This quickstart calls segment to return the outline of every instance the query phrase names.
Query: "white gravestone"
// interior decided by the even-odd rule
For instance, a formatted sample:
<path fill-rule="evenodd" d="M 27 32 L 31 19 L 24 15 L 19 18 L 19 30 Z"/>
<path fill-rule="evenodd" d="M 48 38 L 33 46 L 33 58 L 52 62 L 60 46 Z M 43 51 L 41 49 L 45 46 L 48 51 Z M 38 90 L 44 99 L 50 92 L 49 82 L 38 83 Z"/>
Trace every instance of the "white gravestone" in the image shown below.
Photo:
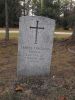
<path fill-rule="evenodd" d="M 55 25 L 55 21 L 51 19 L 39 16 L 23 16 L 20 18 L 19 27 L 20 34 L 19 37 L 18 54 L 18 59 L 17 74 L 21 76 L 33 76 L 44 75 L 48 75 L 50 72 L 50 68 L 51 60 L 52 52 L 53 40 L 53 36 Z"/>

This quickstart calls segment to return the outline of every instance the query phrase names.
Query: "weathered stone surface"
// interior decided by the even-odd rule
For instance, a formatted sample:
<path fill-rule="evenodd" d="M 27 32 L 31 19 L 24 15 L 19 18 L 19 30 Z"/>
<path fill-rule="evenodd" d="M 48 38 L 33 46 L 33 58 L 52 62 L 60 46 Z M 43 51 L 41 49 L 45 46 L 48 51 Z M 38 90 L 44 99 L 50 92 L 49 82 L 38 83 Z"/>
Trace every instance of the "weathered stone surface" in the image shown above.
<path fill-rule="evenodd" d="M 23 76 L 33 76 L 42 75 L 49 74 L 50 72 L 50 68 L 51 60 L 52 52 L 53 40 L 53 36 L 55 25 L 55 21 L 51 19 L 39 16 L 30 17 L 28 16 L 24 16 L 20 18 L 19 30 L 20 30 L 19 40 L 18 53 L 18 64 L 17 69 L 18 75 Z"/>

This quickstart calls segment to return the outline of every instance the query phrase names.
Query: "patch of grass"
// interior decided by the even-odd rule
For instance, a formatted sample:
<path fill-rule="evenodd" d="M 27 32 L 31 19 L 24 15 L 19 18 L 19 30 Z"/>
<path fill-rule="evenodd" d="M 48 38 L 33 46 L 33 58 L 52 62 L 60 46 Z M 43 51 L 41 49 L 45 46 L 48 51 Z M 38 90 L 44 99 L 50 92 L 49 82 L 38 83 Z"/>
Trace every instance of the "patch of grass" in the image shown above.
<path fill-rule="evenodd" d="M 62 28 L 56 28 L 55 31 L 58 32 L 72 32 L 74 30 L 71 29 L 65 30 Z"/>
<path fill-rule="evenodd" d="M 72 35 L 67 34 L 65 35 L 61 34 L 63 35 L 55 34 L 54 36 L 56 40 L 62 40 L 66 38 L 68 38 Z M 18 39 L 19 33 L 10 33 L 9 36 L 10 39 Z M 0 33 L 0 37 L 1 41 L 3 39 L 5 39 L 5 33 Z"/>
<path fill-rule="evenodd" d="M 0 33 L 0 39 L 4 39 L 5 38 L 5 34 L 4 33 Z"/>
<path fill-rule="evenodd" d="M 17 39 L 19 34 L 20 33 L 10 33 L 10 39 L 15 39 L 13 38 Z"/>
<path fill-rule="evenodd" d="M 19 34 L 20 33 L 10 33 L 9 36 L 10 39 L 17 39 Z M 0 33 L 0 39 L 5 39 L 5 33 Z"/>
<path fill-rule="evenodd" d="M 63 40 L 68 38 L 72 35 L 66 34 L 67 35 L 62 35 L 58 34 L 60 35 L 56 34 L 55 34 L 54 38 L 57 40 Z"/>
<path fill-rule="evenodd" d="M 8 90 L 0 97 L 0 100 L 21 100 L 21 94 L 20 93 L 16 93 Z"/>

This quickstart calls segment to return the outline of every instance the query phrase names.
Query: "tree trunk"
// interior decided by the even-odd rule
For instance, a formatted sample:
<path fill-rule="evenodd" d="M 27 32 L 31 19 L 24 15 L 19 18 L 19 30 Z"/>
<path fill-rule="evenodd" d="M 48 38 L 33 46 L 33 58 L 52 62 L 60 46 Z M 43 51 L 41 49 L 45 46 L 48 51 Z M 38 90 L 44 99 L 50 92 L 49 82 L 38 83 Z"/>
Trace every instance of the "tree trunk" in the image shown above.
<path fill-rule="evenodd" d="M 41 0 L 41 15 L 43 12 L 44 4 L 44 0 Z"/>
<path fill-rule="evenodd" d="M 75 23 L 74 21 L 73 33 L 68 43 L 67 48 L 69 52 L 75 54 Z"/>
<path fill-rule="evenodd" d="M 71 39 L 71 40 L 75 42 L 75 23 L 74 21 L 73 29 L 73 33 Z M 71 0 L 70 7 L 70 13 L 71 11 L 72 12 L 73 6 L 72 2 L 73 4 L 73 0 Z M 72 14 L 72 13 L 71 13 L 71 14 Z"/>
<path fill-rule="evenodd" d="M 8 18 L 8 9 L 7 0 L 5 0 L 5 19 L 6 29 L 6 33 L 5 40 L 8 41 L 9 39 L 9 31 Z"/>
<path fill-rule="evenodd" d="M 26 16 L 26 9 L 25 0 L 24 1 L 24 16 Z"/>
<path fill-rule="evenodd" d="M 73 32 L 72 36 L 72 40 L 75 41 L 75 21 L 74 23 Z"/>

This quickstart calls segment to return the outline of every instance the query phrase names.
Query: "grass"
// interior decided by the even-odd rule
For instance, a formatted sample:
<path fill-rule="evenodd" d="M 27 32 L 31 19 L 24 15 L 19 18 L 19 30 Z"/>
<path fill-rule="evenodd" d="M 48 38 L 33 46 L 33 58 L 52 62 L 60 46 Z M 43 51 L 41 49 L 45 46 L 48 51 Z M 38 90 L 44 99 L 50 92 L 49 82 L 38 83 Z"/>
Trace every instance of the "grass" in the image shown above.
<path fill-rule="evenodd" d="M 9 36 L 10 39 L 17 39 L 18 37 L 18 33 L 10 33 Z M 5 33 L 0 33 L 0 39 L 5 39 Z"/>
<path fill-rule="evenodd" d="M 57 97 L 64 96 L 68 97 L 68 100 L 75 100 L 75 76 L 75 62 L 75 56 L 67 51 L 64 45 L 61 45 L 61 42 L 55 41 L 54 42 L 53 52 L 52 59 L 52 65 L 51 63 L 52 69 L 52 76 L 54 75 L 55 77 L 51 83 L 50 77 L 44 78 L 44 84 L 39 86 L 39 83 L 42 83 L 39 80 L 39 78 L 34 80 L 31 79 L 30 82 L 28 78 L 27 85 L 22 84 L 24 87 L 24 91 L 21 93 L 16 93 L 13 88 L 14 86 L 13 81 L 16 80 L 16 74 L 17 58 L 17 41 L 13 38 L 18 39 L 18 33 L 10 33 L 10 39 L 13 39 L 12 42 L 16 41 L 13 43 L 5 47 L 1 45 L 0 46 L 0 87 L 1 91 L 0 92 L 2 95 L 0 98 L 0 100 L 61 100 Z M 69 37 L 71 35 L 55 35 L 55 39 L 58 40 L 62 40 Z M 5 35 L 6 34 L 1 33 L 0 35 L 0 39 L 4 39 Z M 41 87 L 46 87 L 44 86 L 48 85 L 46 90 L 43 88 Z M 31 90 L 31 92 L 28 91 Z M 27 91 L 26 89 L 27 87 Z"/>
<path fill-rule="evenodd" d="M 55 34 L 54 37 L 59 40 L 70 37 L 72 35 L 67 34 L 63 34 L 61 35 Z M 18 39 L 18 37 L 19 33 L 10 33 L 9 36 L 10 39 Z M 0 39 L 5 39 L 5 33 L 0 33 Z"/>
<path fill-rule="evenodd" d="M 57 32 L 72 32 L 73 30 L 72 29 L 66 30 L 65 30 L 62 28 L 58 28 L 54 30 Z"/>
<path fill-rule="evenodd" d="M 56 35 L 54 36 L 56 40 L 63 40 L 70 37 L 72 35 L 66 34 L 61 34 L 63 35 L 58 34 L 54 34 Z"/>
<path fill-rule="evenodd" d="M 21 100 L 21 94 L 19 93 L 15 93 L 14 91 L 8 90 L 6 91 L 5 91 L 4 95 L 0 97 L 0 100 Z"/>

